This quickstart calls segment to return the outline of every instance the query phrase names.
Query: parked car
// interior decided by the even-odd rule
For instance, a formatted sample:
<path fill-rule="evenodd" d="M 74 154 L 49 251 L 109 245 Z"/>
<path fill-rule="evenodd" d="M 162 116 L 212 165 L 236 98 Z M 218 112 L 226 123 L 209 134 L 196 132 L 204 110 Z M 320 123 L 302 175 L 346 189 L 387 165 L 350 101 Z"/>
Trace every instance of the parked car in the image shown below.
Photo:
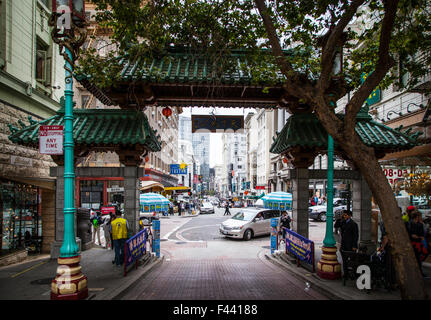
<path fill-rule="evenodd" d="M 256 236 L 270 234 L 271 230 L 270 222 L 272 218 L 280 218 L 282 212 L 278 210 L 271 210 L 259 208 L 248 208 L 240 211 L 230 218 L 222 223 L 219 228 L 219 232 L 226 237 L 237 238 L 241 238 L 245 240 L 249 240 Z M 258 215 L 262 215 L 262 220 L 258 219 Z"/>
<path fill-rule="evenodd" d="M 310 218 L 316 221 L 320 221 L 324 222 L 326 221 L 326 217 L 327 205 L 325 204 L 323 205 L 318 205 L 309 207 L 309 218 Z M 347 203 L 345 199 L 341 198 L 335 198 L 333 199 L 333 203 L 334 221 L 337 217 L 337 216 L 341 214 L 343 210 L 347 209 Z"/>
<path fill-rule="evenodd" d="M 200 213 L 203 214 L 210 214 L 210 213 L 214 214 L 215 212 L 214 205 L 210 202 L 205 202 L 201 205 L 200 209 Z"/>

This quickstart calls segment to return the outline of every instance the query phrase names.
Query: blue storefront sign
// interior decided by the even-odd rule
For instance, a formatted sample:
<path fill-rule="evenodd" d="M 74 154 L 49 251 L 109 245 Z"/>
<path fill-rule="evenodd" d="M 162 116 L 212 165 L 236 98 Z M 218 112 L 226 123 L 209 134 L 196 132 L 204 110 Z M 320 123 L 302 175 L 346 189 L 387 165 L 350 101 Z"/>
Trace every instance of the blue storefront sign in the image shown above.
<path fill-rule="evenodd" d="M 278 239 L 277 234 L 278 218 L 271 218 L 271 254 L 273 254 L 276 249 L 277 251 L 277 247 Z"/>
<path fill-rule="evenodd" d="M 158 220 L 153 220 L 152 224 L 153 230 L 153 252 L 155 252 L 156 256 L 159 257 L 160 257 L 160 221 Z"/>
<path fill-rule="evenodd" d="M 286 246 L 286 251 L 291 253 L 297 257 L 300 260 L 310 264 L 314 265 L 314 242 L 298 234 L 291 230 L 286 229 L 286 236 L 285 240 Z"/>
<path fill-rule="evenodd" d="M 170 174 L 188 174 L 187 167 L 186 165 L 185 168 L 181 168 L 181 165 L 179 164 L 171 164 L 170 167 Z"/>

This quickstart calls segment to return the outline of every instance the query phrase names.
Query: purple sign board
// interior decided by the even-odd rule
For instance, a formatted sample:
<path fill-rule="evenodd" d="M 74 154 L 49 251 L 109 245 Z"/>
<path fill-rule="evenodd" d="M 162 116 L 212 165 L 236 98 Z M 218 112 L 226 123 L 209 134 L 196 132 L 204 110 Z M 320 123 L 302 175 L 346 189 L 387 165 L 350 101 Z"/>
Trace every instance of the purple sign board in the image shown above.
<path fill-rule="evenodd" d="M 294 255 L 300 260 L 310 264 L 314 266 L 314 242 L 300 235 L 289 229 L 285 229 L 286 231 L 286 236 L 285 240 L 286 246 L 286 252 L 289 252 Z"/>

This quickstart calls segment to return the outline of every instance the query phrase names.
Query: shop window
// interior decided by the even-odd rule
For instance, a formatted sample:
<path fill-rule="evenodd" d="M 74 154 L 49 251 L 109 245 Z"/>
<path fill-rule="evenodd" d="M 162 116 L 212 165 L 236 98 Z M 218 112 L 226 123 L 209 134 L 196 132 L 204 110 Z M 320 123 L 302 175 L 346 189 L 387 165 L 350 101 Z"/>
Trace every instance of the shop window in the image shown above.
<path fill-rule="evenodd" d="M 79 206 L 83 208 L 98 210 L 100 210 L 100 208 L 103 204 L 103 200 L 104 182 L 102 181 L 80 181 L 80 202 Z"/>
<path fill-rule="evenodd" d="M 40 209 L 40 198 L 38 188 L 29 185 L 17 183 L 5 180 L 0 180 L 1 187 L 0 198 L 1 244 L 1 253 L 6 254 L 15 250 L 24 248 L 28 245 L 27 239 L 32 239 L 40 238 L 42 234 L 42 225 Z"/>

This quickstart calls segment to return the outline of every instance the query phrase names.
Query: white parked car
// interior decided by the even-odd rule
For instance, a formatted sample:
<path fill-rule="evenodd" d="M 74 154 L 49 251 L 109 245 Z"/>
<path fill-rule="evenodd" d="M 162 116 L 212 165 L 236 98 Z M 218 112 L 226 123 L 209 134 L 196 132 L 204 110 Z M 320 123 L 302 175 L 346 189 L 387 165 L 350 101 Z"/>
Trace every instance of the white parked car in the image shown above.
<path fill-rule="evenodd" d="M 215 212 L 214 205 L 210 202 L 204 202 L 200 208 L 200 213 L 203 214 L 207 213 L 210 214 L 210 213 L 214 214 Z"/>
<path fill-rule="evenodd" d="M 318 205 L 309 207 L 309 218 L 310 218 L 316 221 L 320 221 L 324 222 L 326 221 L 326 217 L 327 205 L 325 204 L 323 205 Z M 334 218 L 335 216 L 336 211 L 343 210 L 347 209 L 347 204 L 345 199 L 341 198 L 334 198 L 333 201 L 333 208 Z"/>

